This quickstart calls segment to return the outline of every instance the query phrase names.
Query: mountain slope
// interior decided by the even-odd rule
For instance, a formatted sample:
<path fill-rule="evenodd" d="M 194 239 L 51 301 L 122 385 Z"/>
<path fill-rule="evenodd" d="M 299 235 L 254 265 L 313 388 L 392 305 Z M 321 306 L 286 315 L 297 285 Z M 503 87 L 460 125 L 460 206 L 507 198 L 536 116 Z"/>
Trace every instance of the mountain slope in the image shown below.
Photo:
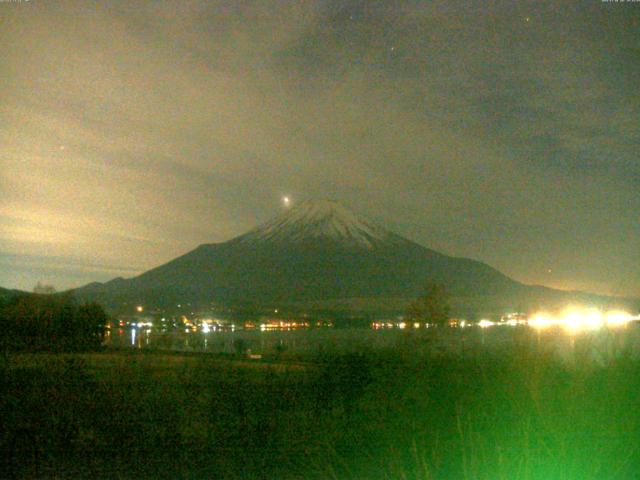
<path fill-rule="evenodd" d="M 427 281 L 444 283 L 453 295 L 460 298 L 503 298 L 512 303 L 521 301 L 535 287 L 526 287 L 485 264 L 470 259 L 450 257 L 424 247 L 391 232 L 333 202 L 323 201 L 306 201 L 245 234 L 223 243 L 202 245 L 182 256 L 131 279 L 118 278 L 104 284 L 92 284 L 75 291 L 80 297 L 100 300 L 112 308 L 141 303 L 149 305 L 164 306 L 186 303 L 202 306 L 215 302 L 229 305 L 245 303 L 260 305 L 299 305 L 323 304 L 357 298 L 373 299 L 380 305 L 387 299 L 406 299 L 418 296 Z"/>
<path fill-rule="evenodd" d="M 0 302 L 8 300 L 12 298 L 12 297 L 19 296 L 31 295 L 31 293 L 14 289 L 9 289 L 1 288 L 0 286 Z"/>

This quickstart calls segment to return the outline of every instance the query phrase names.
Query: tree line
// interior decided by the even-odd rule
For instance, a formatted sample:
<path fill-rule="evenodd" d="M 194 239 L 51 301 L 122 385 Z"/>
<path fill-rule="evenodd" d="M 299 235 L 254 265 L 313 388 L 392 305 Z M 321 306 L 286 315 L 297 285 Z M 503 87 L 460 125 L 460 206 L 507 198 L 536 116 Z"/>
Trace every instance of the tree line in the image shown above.
<path fill-rule="evenodd" d="M 57 351 L 68 352 L 94 350 L 99 348 L 102 343 L 108 317 L 102 306 L 96 303 L 79 303 L 70 295 L 21 294 L 13 296 L 0 303 L 0 349 L 14 351 Z"/>

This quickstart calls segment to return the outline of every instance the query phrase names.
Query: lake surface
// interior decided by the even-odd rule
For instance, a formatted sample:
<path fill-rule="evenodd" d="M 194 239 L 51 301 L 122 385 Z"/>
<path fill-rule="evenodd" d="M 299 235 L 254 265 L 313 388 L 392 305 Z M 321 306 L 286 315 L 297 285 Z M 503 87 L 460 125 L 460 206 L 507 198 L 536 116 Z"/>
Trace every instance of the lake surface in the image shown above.
<path fill-rule="evenodd" d="M 476 351 L 500 352 L 514 346 L 534 348 L 542 352 L 551 352 L 569 361 L 577 358 L 586 359 L 600 363 L 627 355 L 640 357 L 640 323 L 634 322 L 616 329 L 604 328 L 592 331 L 569 332 L 558 327 L 541 330 L 522 325 L 516 326 L 498 325 L 487 328 L 476 327 L 454 328 L 447 327 L 414 329 L 314 328 L 291 330 L 259 331 L 259 329 L 209 332 L 180 332 L 161 333 L 150 329 L 138 328 L 116 329 L 105 338 L 105 345 L 121 348 L 153 349 L 224 354 L 242 353 L 272 357 L 279 354 L 306 355 L 335 354 L 375 351 L 395 351 L 407 356 L 423 357 L 440 354 L 472 355 Z"/>

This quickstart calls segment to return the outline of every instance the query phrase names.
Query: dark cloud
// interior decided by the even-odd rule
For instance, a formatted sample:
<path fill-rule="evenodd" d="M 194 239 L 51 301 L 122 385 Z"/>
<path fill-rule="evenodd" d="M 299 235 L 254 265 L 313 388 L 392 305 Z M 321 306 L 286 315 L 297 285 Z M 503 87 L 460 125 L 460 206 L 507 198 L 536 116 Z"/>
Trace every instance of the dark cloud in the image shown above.
<path fill-rule="evenodd" d="M 200 243 L 227 240 L 277 212 L 280 196 L 335 198 L 393 227 L 398 232 L 447 253 L 481 259 L 522 281 L 640 296 L 640 270 L 635 259 L 640 248 L 638 135 L 640 46 L 639 5 L 592 2 L 263 1 L 171 2 L 32 2 L 0 4 L 2 55 L 1 154 L 0 252 L 3 264 L 0 285 L 28 288 L 42 279 L 60 288 L 142 271 L 183 253 Z"/>

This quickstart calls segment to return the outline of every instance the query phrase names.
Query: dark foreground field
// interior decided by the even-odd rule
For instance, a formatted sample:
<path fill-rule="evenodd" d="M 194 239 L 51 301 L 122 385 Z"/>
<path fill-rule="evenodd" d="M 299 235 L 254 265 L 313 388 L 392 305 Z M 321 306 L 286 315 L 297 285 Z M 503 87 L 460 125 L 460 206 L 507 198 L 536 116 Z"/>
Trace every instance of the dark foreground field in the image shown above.
<path fill-rule="evenodd" d="M 494 354 L 476 354 L 472 357 L 442 356 L 425 361 L 385 353 L 313 359 L 306 363 L 261 364 L 204 355 L 113 353 L 58 355 L 10 355 L 3 358 L 0 373 L 0 405 L 2 478 L 137 478 L 500 479 L 637 479 L 640 466 L 640 362 L 626 358 L 611 361 L 607 366 L 561 363 L 526 347 Z"/>

